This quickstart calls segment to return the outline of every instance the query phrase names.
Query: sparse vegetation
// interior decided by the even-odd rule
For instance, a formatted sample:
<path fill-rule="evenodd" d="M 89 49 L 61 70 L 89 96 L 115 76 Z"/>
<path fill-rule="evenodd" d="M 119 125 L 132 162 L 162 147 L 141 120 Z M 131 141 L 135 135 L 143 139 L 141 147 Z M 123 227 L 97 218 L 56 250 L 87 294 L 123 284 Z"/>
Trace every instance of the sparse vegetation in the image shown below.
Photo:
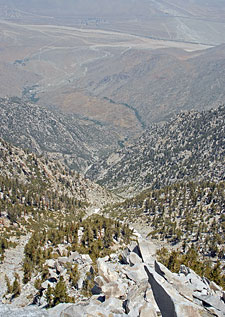
<path fill-rule="evenodd" d="M 191 182 L 174 184 L 160 189 L 145 191 L 133 198 L 125 200 L 123 203 L 117 204 L 105 210 L 113 216 L 131 222 L 142 221 L 149 230 L 149 235 L 152 239 L 156 239 L 170 243 L 172 245 L 181 245 L 185 252 L 186 246 L 193 244 L 201 255 L 205 257 L 217 258 L 221 260 L 224 259 L 225 223 L 224 212 L 225 181 L 216 182 L 204 181 L 199 183 Z"/>
<path fill-rule="evenodd" d="M 152 186 L 132 198 L 121 199 L 112 205 L 113 196 L 103 188 L 85 179 L 77 173 L 71 171 L 61 163 L 21 150 L 0 139 L 0 229 L 1 233 L 0 244 L 0 256 L 3 263 L 6 249 L 16 246 L 24 235 L 27 240 L 24 248 L 23 273 L 21 280 L 16 272 L 13 281 L 5 276 L 7 291 L 4 297 L 10 301 L 21 295 L 21 287 L 34 286 L 37 292 L 35 296 L 36 300 L 45 298 L 47 307 L 51 308 L 61 302 L 75 302 L 77 293 L 84 298 L 90 297 L 97 271 L 97 259 L 111 254 L 124 247 L 131 241 L 132 233 L 128 224 L 138 221 L 149 230 L 149 237 L 171 245 L 171 251 L 164 249 L 158 252 L 159 258 L 171 271 L 178 272 L 181 264 L 188 266 L 198 274 L 206 277 L 225 288 L 224 275 L 224 252 L 225 230 L 224 203 L 225 185 L 220 164 L 223 152 L 223 144 L 220 133 L 215 132 L 216 146 L 210 134 L 216 121 L 224 111 L 222 107 L 217 112 L 209 112 L 207 119 L 211 119 L 211 124 L 204 122 L 204 126 L 208 127 L 199 142 L 207 137 L 211 145 L 204 143 L 209 154 L 203 163 L 209 160 L 208 168 L 213 175 L 211 180 L 208 173 L 204 180 L 199 177 L 193 180 L 193 175 L 187 173 L 181 178 L 177 173 L 181 167 L 168 164 L 152 153 L 150 159 L 147 152 L 143 152 L 147 157 L 145 162 L 156 160 L 160 166 L 169 166 L 168 177 L 159 168 L 159 175 L 164 175 L 159 182 L 155 183 L 154 178 L 150 177 Z M 94 213 L 96 209 L 91 207 L 96 200 L 98 206 L 108 201 L 103 210 L 104 216 L 93 214 L 87 218 L 86 211 Z M 180 151 L 176 150 L 182 145 L 172 141 L 178 145 L 166 154 L 169 159 Z M 185 151 L 200 150 L 193 144 L 185 146 Z M 199 125 L 195 112 L 189 115 L 195 123 L 194 127 Z M 136 173 L 138 167 L 126 166 L 127 172 Z M 194 166 L 193 158 L 187 162 L 188 169 Z M 26 297 L 33 301 L 34 294 L 29 293 Z M 186 118 L 181 115 L 178 121 Z M 170 173 L 177 176 L 171 178 Z M 128 154 L 131 159 L 133 153 Z M 185 128 L 182 133 L 186 133 Z"/>
<path fill-rule="evenodd" d="M 224 269 L 221 264 L 222 263 L 218 260 L 214 265 L 212 261 L 206 259 L 204 260 L 200 259 L 198 252 L 192 245 L 186 252 L 181 252 L 173 250 L 174 251 L 169 251 L 165 247 L 157 251 L 158 259 L 161 263 L 165 265 L 170 271 L 178 273 L 181 265 L 182 264 L 195 271 L 199 276 L 203 276 L 213 281 L 218 285 L 222 286 L 225 290 L 225 274 L 223 273 Z"/>
<path fill-rule="evenodd" d="M 135 192 L 138 193 L 148 188 L 156 189 L 179 182 L 190 181 L 212 181 L 216 182 L 224 179 L 224 151 L 225 145 L 224 141 L 225 129 L 225 106 L 220 106 L 218 109 L 202 112 L 191 111 L 182 113 L 174 117 L 168 122 L 163 125 L 157 125 L 153 126 L 143 133 L 141 137 L 137 139 L 135 143 L 116 152 L 110 156 L 99 161 L 88 170 L 87 176 L 101 184 L 115 190 L 123 196 L 133 196 Z"/>

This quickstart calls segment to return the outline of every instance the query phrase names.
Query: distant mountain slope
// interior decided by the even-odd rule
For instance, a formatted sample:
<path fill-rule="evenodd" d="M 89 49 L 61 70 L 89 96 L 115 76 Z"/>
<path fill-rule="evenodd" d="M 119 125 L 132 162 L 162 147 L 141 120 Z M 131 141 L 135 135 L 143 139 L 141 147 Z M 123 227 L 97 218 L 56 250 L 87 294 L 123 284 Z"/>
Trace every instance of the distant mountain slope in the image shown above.
<path fill-rule="evenodd" d="M 116 146 L 118 140 L 116 133 L 107 129 L 97 122 L 79 119 L 73 115 L 67 115 L 59 112 L 48 110 L 41 106 L 26 102 L 18 98 L 0 98 L 0 137 L 14 144 L 30 150 L 38 154 L 47 153 L 52 157 L 63 160 L 69 166 L 77 170 L 85 169 L 87 165 L 96 160 L 102 152 L 109 151 Z"/>
<path fill-rule="evenodd" d="M 6 0 L 2 0 L 2 5 L 7 5 L 11 8 L 16 8 L 20 11 L 25 12 L 29 12 L 35 14 L 47 15 L 56 17 L 60 16 L 83 16 L 112 17 L 124 16 L 127 17 L 137 17 L 142 16 L 146 17 L 153 14 L 161 15 L 193 17 L 212 18 L 212 17 L 217 18 L 224 16 L 224 8 L 223 1 L 219 0 L 209 1 L 205 2 L 200 0 L 196 1 L 172 0 L 167 1 L 161 0 L 156 1 L 154 0 L 131 0 L 133 1 L 125 0 L 116 0 L 112 1 L 108 0 L 98 0 L 94 1 L 86 0 L 67 0 L 65 3 L 59 0 Z"/>
<path fill-rule="evenodd" d="M 135 109 L 141 121 L 147 126 L 151 123 L 166 121 L 175 114 L 181 111 L 194 109 L 199 111 L 206 110 L 215 107 L 223 102 L 225 98 L 224 80 L 225 76 L 225 45 L 216 47 L 198 52 L 187 53 L 177 49 L 162 49 L 143 52 L 138 53 L 134 50 L 129 50 L 121 54 L 120 58 L 116 57 L 111 58 L 111 64 L 113 67 L 109 68 L 105 60 L 100 59 L 94 63 L 90 63 L 85 78 L 81 79 L 80 83 L 80 87 L 88 91 L 93 96 L 97 96 L 97 98 L 106 98 L 116 104 L 121 104 L 127 107 Z"/>
<path fill-rule="evenodd" d="M 141 37 L 129 32 L 116 32 L 102 29 L 73 27 L 42 24 L 25 23 L 19 24 L 1 20 L 0 27 L 2 31 L 0 35 L 0 96 L 18 96 L 30 101 L 37 101 L 47 108 L 55 108 L 100 122 L 123 135 L 128 136 L 139 133 L 142 128 L 152 123 L 166 121 L 176 113 L 194 108 L 198 110 L 206 110 L 223 103 L 225 96 L 225 44 L 208 49 L 212 44 L 211 39 L 208 46 L 196 43 L 206 43 L 199 40 L 193 44 L 190 40 L 186 42 L 169 40 L 162 36 L 153 36 L 150 31 Z M 225 34 L 225 30 L 219 24 L 217 34 Z M 158 25 L 164 24 L 157 20 L 154 28 L 158 29 Z M 179 25 L 178 29 L 187 30 Z M 225 38 L 220 42 L 225 43 Z"/>
<path fill-rule="evenodd" d="M 127 147 L 112 154 L 110 156 L 94 165 L 88 170 L 86 176 L 98 181 L 98 183 L 106 185 L 110 189 L 114 188 L 124 193 L 133 193 L 133 191 L 140 191 L 148 187 L 159 188 L 163 186 L 183 180 L 194 180 L 207 179 L 216 181 L 225 179 L 225 167 L 224 163 L 225 157 L 225 106 L 221 106 L 217 109 L 199 113 L 194 111 L 181 113 L 165 124 L 161 126 L 154 126 L 141 136 L 134 145 Z"/>
<path fill-rule="evenodd" d="M 16 191 L 25 191 L 24 200 L 26 201 L 27 197 L 30 197 L 29 201 L 32 202 L 37 201 L 37 197 L 42 201 L 48 201 L 50 206 L 55 198 L 58 206 L 59 201 L 74 200 L 76 206 L 82 203 L 93 205 L 102 205 L 113 199 L 112 195 L 100 186 L 86 179 L 79 174 L 69 170 L 66 166 L 57 161 L 52 160 L 42 157 L 41 159 L 34 154 L 13 146 L 7 142 L 0 138 L 0 177 L 1 183 L 0 188 L 0 192 L 5 193 L 4 188 L 9 186 L 9 197 L 13 195 L 15 202 L 17 196 Z M 13 184 L 15 185 L 13 190 Z"/>

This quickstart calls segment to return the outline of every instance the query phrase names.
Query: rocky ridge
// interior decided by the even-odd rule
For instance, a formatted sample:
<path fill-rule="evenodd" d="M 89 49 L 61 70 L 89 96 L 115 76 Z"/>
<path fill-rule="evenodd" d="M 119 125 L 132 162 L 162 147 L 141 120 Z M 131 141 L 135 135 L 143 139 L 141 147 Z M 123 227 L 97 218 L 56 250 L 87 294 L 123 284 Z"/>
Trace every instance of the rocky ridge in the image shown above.
<path fill-rule="evenodd" d="M 225 128 L 225 107 L 221 106 L 214 110 L 199 112 L 194 111 L 181 113 L 168 122 L 161 126 L 154 126 L 137 139 L 135 144 L 128 146 L 113 153 L 107 157 L 92 165 L 87 171 L 86 176 L 111 189 L 116 189 L 118 193 L 129 196 L 148 188 L 158 188 L 181 181 L 196 180 L 210 180 L 214 181 L 223 180 L 225 173 L 224 168 L 225 146 L 224 142 Z"/>
<path fill-rule="evenodd" d="M 136 233 L 137 238 L 137 242 L 133 241 L 121 254 L 114 254 L 97 260 L 97 274 L 94 279 L 94 286 L 92 289 L 92 296 L 89 298 L 84 298 L 74 304 L 60 304 L 46 311 L 45 309 L 32 306 L 24 308 L 14 308 L 8 305 L 0 305 L 0 312 L 6 316 L 49 316 L 59 317 L 57 316 L 95 317 L 99 316 L 110 317 L 128 316 L 135 317 L 155 316 L 172 317 L 195 317 L 225 316 L 225 303 L 224 292 L 219 286 L 203 277 L 200 277 L 187 267 L 182 265 L 178 274 L 172 273 L 155 258 L 156 249 L 153 243 L 144 239 Z M 68 258 L 48 261 L 47 264 L 52 273 L 52 278 L 49 283 L 54 284 L 61 274 L 63 274 L 65 266 L 65 261 L 78 264 L 80 269 L 86 265 L 90 271 L 93 264 L 89 257 L 77 253 Z M 47 283 L 46 283 L 42 285 L 43 290 L 47 288 Z"/>

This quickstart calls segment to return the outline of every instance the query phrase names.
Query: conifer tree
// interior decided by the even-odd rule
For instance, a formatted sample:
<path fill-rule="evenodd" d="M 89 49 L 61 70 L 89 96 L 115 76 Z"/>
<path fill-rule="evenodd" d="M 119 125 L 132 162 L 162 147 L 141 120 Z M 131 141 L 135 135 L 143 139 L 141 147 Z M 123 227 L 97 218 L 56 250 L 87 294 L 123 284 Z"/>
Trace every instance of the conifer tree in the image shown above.
<path fill-rule="evenodd" d="M 50 308 L 53 307 L 53 289 L 48 283 L 48 287 L 45 294 L 46 299 L 48 307 Z"/>
<path fill-rule="evenodd" d="M 29 280 L 30 282 L 32 271 L 32 265 L 31 260 L 30 262 L 27 258 L 26 260 L 25 258 L 23 266 L 24 273 L 23 282 L 24 284 L 28 283 Z"/>
<path fill-rule="evenodd" d="M 15 273 L 15 279 L 13 283 L 12 289 L 13 297 L 14 298 L 18 297 L 20 295 L 21 291 L 20 281 L 18 273 Z"/>
<path fill-rule="evenodd" d="M 10 285 L 10 281 L 7 275 L 5 275 L 5 280 L 7 288 L 7 293 L 5 294 L 11 294 L 12 292 L 12 288 L 13 290 L 11 283 Z"/>
<path fill-rule="evenodd" d="M 53 306 L 55 306 L 60 303 L 68 303 L 69 301 L 69 297 L 67 293 L 66 285 L 62 276 L 60 276 L 60 278 L 58 282 L 55 287 L 53 294 Z"/>

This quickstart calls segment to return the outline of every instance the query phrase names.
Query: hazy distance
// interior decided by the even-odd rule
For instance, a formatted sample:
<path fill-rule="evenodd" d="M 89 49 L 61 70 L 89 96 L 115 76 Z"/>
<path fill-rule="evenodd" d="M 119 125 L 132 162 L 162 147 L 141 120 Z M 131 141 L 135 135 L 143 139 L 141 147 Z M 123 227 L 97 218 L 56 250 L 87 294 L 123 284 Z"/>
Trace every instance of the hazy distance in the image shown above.
<path fill-rule="evenodd" d="M 18 96 L 53 109 L 58 108 L 63 111 L 87 118 L 115 128 L 124 135 L 137 134 L 153 122 L 165 121 L 178 111 L 194 108 L 200 110 L 216 106 L 224 102 L 225 90 L 225 58 L 224 54 L 225 32 L 225 6 L 224 1 L 159 0 L 155 1 L 141 0 L 66 0 L 0 0 L 0 96 Z"/>

